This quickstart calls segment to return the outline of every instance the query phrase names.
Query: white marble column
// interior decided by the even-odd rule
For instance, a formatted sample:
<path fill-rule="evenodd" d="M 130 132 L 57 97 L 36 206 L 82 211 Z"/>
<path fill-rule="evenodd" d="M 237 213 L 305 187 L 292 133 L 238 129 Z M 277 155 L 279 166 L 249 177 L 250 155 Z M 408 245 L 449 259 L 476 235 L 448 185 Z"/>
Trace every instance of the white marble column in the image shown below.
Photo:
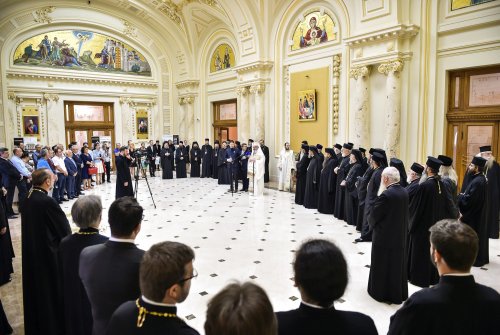
<path fill-rule="evenodd" d="M 239 106 L 237 119 L 238 135 L 238 139 L 243 142 L 246 142 L 249 138 L 249 89 L 244 86 L 239 86 L 236 91 L 238 98 L 239 103 L 238 108 Z"/>
<path fill-rule="evenodd" d="M 195 139 L 194 138 L 194 126 L 195 128 L 194 121 L 194 103 L 195 97 L 193 96 L 187 96 L 185 99 L 186 105 L 187 103 L 186 114 L 186 115 L 187 138 L 184 139 L 188 141 L 188 143 L 192 143 Z"/>
<path fill-rule="evenodd" d="M 378 71 L 387 76 L 386 85 L 386 100 L 385 104 L 386 116 L 386 123 L 384 149 L 386 150 L 389 157 L 399 157 L 400 141 L 400 130 L 401 108 L 401 85 L 399 75 L 403 68 L 404 64 L 402 60 L 396 59 L 382 64 L 378 67 Z"/>
<path fill-rule="evenodd" d="M 264 95 L 265 88 L 265 84 L 257 84 L 250 87 L 250 92 L 255 95 L 254 113 L 255 123 L 255 136 L 254 141 L 258 141 L 265 138 L 265 121 L 264 100 L 265 96 Z"/>
<path fill-rule="evenodd" d="M 186 135 L 186 105 L 185 98 L 180 98 L 178 99 L 179 107 L 179 114 L 178 133 L 180 139 L 184 139 Z"/>
<path fill-rule="evenodd" d="M 369 98 L 369 86 L 368 84 L 370 71 L 370 67 L 367 66 L 353 67 L 350 72 L 351 77 L 355 79 L 354 102 L 354 135 L 355 133 L 354 143 L 358 146 L 370 147 L 370 125 Z"/>

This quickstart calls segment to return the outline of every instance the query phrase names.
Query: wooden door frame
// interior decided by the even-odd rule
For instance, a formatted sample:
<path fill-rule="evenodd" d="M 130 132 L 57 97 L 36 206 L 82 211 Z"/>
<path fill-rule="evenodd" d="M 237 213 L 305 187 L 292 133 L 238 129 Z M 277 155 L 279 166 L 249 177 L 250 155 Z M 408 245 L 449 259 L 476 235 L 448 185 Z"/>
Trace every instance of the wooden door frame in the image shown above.
<path fill-rule="evenodd" d="M 238 117 L 238 110 L 237 99 L 229 99 L 225 100 L 213 102 L 213 120 L 214 120 L 212 125 L 214 134 L 214 140 L 219 139 L 217 140 L 221 141 L 220 134 L 217 130 L 221 128 L 225 128 L 238 127 L 237 119 Z M 236 104 L 236 119 L 232 120 L 220 120 L 220 106 L 225 104 L 229 104 L 231 103 Z M 228 130 L 228 137 L 229 135 L 229 128 Z M 237 139 L 232 139 L 235 140 Z"/>

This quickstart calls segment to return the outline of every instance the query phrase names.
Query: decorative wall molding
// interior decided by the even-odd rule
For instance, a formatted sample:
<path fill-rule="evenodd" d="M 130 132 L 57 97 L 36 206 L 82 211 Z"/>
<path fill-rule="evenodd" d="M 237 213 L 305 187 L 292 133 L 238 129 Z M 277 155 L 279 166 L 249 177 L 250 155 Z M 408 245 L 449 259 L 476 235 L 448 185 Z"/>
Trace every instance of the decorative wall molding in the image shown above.
<path fill-rule="evenodd" d="M 266 71 L 271 69 L 274 65 L 274 63 L 270 61 L 258 61 L 256 62 L 255 62 L 239 66 L 233 68 L 239 75 L 257 71 Z"/>
<path fill-rule="evenodd" d="M 400 24 L 395 26 L 374 31 L 367 33 L 354 36 L 344 39 L 345 45 L 352 47 L 362 46 L 367 44 L 378 43 L 389 40 L 399 39 L 412 37 L 418 34 L 420 28 L 415 25 L 408 25 Z"/>
<path fill-rule="evenodd" d="M 371 71 L 371 67 L 369 66 L 357 66 L 350 69 L 350 77 L 356 79 L 357 81 L 358 77 L 362 77 L 369 76 Z"/>
<path fill-rule="evenodd" d="M 380 64 L 378 68 L 378 71 L 383 74 L 387 75 L 391 72 L 392 72 L 397 76 L 399 76 L 399 74 L 403 69 L 404 65 L 404 61 L 401 59 L 396 59 L 391 61 Z"/>
<path fill-rule="evenodd" d="M 53 20 L 51 16 L 49 14 L 53 12 L 55 8 L 54 6 L 47 6 L 49 7 L 44 7 L 40 9 L 37 9 L 34 14 L 35 17 L 34 21 L 38 23 L 45 23 L 50 24 Z"/>
<path fill-rule="evenodd" d="M 43 97 L 46 101 L 57 102 L 59 101 L 59 95 L 57 94 L 48 93 L 44 93 L 43 96 Z"/>
<path fill-rule="evenodd" d="M 339 89 L 340 83 L 341 61 L 341 56 L 336 54 L 333 58 L 333 79 L 332 90 L 333 122 L 333 134 L 336 135 L 338 134 L 339 122 Z"/>
<path fill-rule="evenodd" d="M 136 38 L 137 36 L 137 29 L 128 21 L 123 19 L 121 20 L 124 26 L 123 31 L 123 33 L 127 36 L 131 38 Z"/>
<path fill-rule="evenodd" d="M 246 96 L 249 92 L 249 88 L 246 86 L 238 86 L 236 89 L 236 94 L 239 96 Z"/>
<path fill-rule="evenodd" d="M 263 93 L 265 90 L 265 83 L 261 83 L 263 82 L 259 83 L 258 83 L 251 86 L 249 90 L 251 94 L 258 94 L 256 95 Z"/>
<path fill-rule="evenodd" d="M 184 80 L 186 81 L 182 81 L 175 84 L 178 89 L 190 89 L 188 88 L 194 89 L 198 87 L 200 82 L 199 80 Z"/>

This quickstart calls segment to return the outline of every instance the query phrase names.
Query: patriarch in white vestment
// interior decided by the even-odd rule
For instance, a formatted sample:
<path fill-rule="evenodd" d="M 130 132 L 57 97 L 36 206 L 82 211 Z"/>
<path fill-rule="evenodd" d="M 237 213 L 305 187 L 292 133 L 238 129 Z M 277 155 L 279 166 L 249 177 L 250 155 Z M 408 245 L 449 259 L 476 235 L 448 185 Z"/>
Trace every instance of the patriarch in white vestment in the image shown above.
<path fill-rule="evenodd" d="M 278 190 L 283 191 L 290 191 L 292 170 L 296 169 L 295 168 L 295 162 L 293 150 L 290 149 L 290 143 L 286 142 L 283 149 L 281 150 L 278 163 L 278 175 L 279 177 Z"/>
<path fill-rule="evenodd" d="M 248 172 L 247 174 L 252 184 L 253 190 L 252 194 L 255 196 L 259 196 L 263 195 L 264 189 L 265 160 L 264 152 L 262 151 L 258 142 L 254 142 L 252 146 L 252 154 L 248 161 Z"/>

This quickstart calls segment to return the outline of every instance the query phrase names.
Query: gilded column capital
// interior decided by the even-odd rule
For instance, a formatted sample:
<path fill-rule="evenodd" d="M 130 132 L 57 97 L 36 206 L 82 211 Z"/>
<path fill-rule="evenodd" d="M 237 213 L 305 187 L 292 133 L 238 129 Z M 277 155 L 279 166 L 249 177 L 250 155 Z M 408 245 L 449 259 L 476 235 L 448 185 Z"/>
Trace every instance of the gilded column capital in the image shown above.
<path fill-rule="evenodd" d="M 7 96 L 9 100 L 14 100 L 16 99 L 16 95 L 15 92 L 12 91 L 8 91 Z"/>
<path fill-rule="evenodd" d="M 403 70 L 404 64 L 403 60 L 401 59 L 396 59 L 380 64 L 377 70 L 381 73 L 387 75 L 392 72 L 392 73 L 397 74 Z"/>
<path fill-rule="evenodd" d="M 245 86 L 240 86 L 236 88 L 236 94 L 239 96 L 245 96 L 249 93 L 249 89 Z"/>
<path fill-rule="evenodd" d="M 48 101 L 51 101 L 58 102 L 59 98 L 58 94 L 47 93 L 46 92 L 43 96 L 44 99 Z"/>
<path fill-rule="evenodd" d="M 256 95 L 263 93 L 265 90 L 265 84 L 255 84 L 250 87 L 250 93 L 254 94 L 258 94 Z"/>
<path fill-rule="evenodd" d="M 369 76 L 371 71 L 371 67 L 369 66 L 357 66 L 359 67 L 355 67 L 351 68 L 350 73 L 350 77 L 356 79 Z"/>
<path fill-rule="evenodd" d="M 189 95 L 191 96 L 187 96 L 184 98 L 184 102 L 188 104 L 192 104 L 194 102 L 195 98 L 195 96 L 193 95 Z"/>

